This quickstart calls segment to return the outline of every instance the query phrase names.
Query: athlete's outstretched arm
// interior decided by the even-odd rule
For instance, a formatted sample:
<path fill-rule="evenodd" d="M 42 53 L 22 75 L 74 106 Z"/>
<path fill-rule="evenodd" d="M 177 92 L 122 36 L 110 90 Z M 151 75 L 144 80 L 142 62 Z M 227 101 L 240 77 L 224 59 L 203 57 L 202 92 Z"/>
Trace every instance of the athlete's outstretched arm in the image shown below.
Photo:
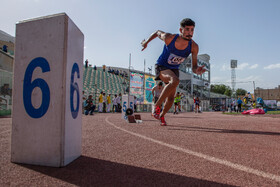
<path fill-rule="evenodd" d="M 170 36 L 172 36 L 172 34 L 163 32 L 163 31 L 158 30 L 156 31 L 150 35 L 150 36 L 146 41 L 145 39 L 141 42 L 142 48 L 143 46 L 142 51 L 147 47 L 147 46 L 149 42 L 158 37 L 158 38 L 162 40 L 166 43 L 170 42 L 169 41 Z"/>
<path fill-rule="evenodd" d="M 203 74 L 206 70 L 204 69 L 204 65 L 199 67 L 197 64 L 197 57 L 199 48 L 197 44 L 193 41 L 192 46 L 192 52 L 191 50 L 192 56 L 192 71 L 197 74 L 199 75 Z"/>

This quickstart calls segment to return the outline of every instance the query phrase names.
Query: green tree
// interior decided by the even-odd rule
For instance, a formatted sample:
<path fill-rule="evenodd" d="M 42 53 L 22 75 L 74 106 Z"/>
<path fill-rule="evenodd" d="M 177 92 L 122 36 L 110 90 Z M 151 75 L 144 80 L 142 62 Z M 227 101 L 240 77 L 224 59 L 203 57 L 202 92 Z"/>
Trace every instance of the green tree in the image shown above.
<path fill-rule="evenodd" d="M 211 85 L 210 90 L 212 92 L 220 94 L 226 95 L 230 97 L 232 93 L 232 91 L 230 87 L 223 84 L 218 84 L 220 85 Z"/>
<path fill-rule="evenodd" d="M 227 97 L 231 97 L 232 93 L 232 91 L 229 87 L 229 89 L 226 89 L 225 93 L 224 91 L 224 95 L 229 96 Z"/>
<path fill-rule="evenodd" d="M 246 95 L 247 91 L 244 89 L 239 88 L 236 90 L 236 94 L 237 96 Z"/>

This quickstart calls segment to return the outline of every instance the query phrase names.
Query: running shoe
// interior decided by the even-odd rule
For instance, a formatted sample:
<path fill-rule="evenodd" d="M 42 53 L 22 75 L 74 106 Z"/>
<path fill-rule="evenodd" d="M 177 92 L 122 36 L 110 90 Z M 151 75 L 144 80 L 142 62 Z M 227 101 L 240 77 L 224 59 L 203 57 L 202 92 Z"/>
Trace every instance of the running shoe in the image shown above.
<path fill-rule="evenodd" d="M 159 106 L 155 106 L 155 111 L 152 115 L 154 118 L 160 120 L 160 112 L 161 108 Z"/>
<path fill-rule="evenodd" d="M 162 117 L 160 117 L 161 124 L 159 125 L 163 126 L 166 126 L 167 124 L 163 115 Z"/>

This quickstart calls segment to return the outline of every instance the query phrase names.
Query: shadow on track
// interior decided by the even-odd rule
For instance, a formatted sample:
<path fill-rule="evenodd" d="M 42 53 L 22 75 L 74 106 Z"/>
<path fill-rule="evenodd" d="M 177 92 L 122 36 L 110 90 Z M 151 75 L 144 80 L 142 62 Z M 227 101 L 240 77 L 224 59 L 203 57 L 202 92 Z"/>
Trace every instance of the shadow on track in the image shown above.
<path fill-rule="evenodd" d="M 27 168 L 44 174 L 57 179 L 79 186 L 231 186 L 210 181 L 177 175 L 171 173 L 167 173 L 133 166 L 113 162 L 82 156 L 67 166 L 62 168 L 57 168 L 38 166 L 25 165 L 21 164 L 20 165 Z"/>
<path fill-rule="evenodd" d="M 180 116 L 174 115 L 169 117 L 180 118 L 186 118 L 187 119 L 194 118 L 199 119 L 197 118 L 202 119 L 199 117 L 192 117 Z"/>
<path fill-rule="evenodd" d="M 170 125 L 167 127 L 173 127 L 175 128 L 170 128 L 167 130 L 179 130 L 196 131 L 206 132 L 223 133 L 233 133 L 246 134 L 250 134 L 267 135 L 274 135 L 279 136 L 280 134 L 279 132 L 275 132 L 259 131 L 240 130 L 238 130 L 223 129 L 215 128 L 210 128 L 198 127 L 182 126 Z"/>

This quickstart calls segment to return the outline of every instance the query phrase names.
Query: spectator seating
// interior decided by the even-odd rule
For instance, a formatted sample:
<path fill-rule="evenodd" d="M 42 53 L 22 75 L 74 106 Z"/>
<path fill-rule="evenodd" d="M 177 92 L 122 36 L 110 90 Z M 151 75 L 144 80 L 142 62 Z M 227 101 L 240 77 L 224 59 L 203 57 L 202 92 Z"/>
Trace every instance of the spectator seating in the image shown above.
<path fill-rule="evenodd" d="M 84 89 L 86 95 L 90 95 L 89 94 L 93 95 L 94 101 L 97 101 L 99 95 L 101 91 L 105 92 L 107 94 L 116 94 L 123 93 L 124 90 L 123 85 L 123 81 L 124 83 L 125 81 L 128 86 L 128 82 L 127 78 L 124 78 L 119 75 L 116 75 L 102 70 L 102 68 L 97 68 L 97 70 L 95 70 L 91 67 L 87 67 L 89 68 L 84 68 L 83 83 L 83 91 Z"/>

